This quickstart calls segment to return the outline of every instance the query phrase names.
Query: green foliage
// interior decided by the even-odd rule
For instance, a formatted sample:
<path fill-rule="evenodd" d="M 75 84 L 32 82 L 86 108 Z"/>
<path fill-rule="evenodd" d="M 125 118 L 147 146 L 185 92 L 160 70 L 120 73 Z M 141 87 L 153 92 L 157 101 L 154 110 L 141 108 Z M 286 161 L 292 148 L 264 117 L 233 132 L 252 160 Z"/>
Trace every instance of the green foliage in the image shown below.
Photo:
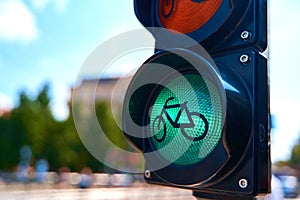
<path fill-rule="evenodd" d="M 129 146 L 127 141 L 122 131 L 118 126 L 115 121 L 110 104 L 108 103 L 110 102 L 101 101 L 97 103 L 96 104 L 96 114 L 101 127 L 103 131 L 111 142 L 118 147 L 125 150 L 128 150 Z M 117 116 L 115 117 L 119 118 L 122 116 Z"/>
<path fill-rule="evenodd" d="M 19 126 L 20 128 L 20 124 L 14 123 L 9 119 L 5 118 L 0 118 L 0 169 L 13 169 L 19 161 L 19 152 L 20 148 L 24 143 L 25 137 L 26 136 L 20 132 L 18 128 Z"/>
<path fill-rule="evenodd" d="M 11 114 L 7 117 L 0 117 L 0 170 L 15 170 L 20 161 L 20 150 L 24 145 L 29 145 L 32 151 L 31 165 L 34 165 L 36 160 L 43 158 L 47 159 L 50 166 L 50 170 L 54 170 L 58 171 L 61 167 L 67 167 L 74 171 L 79 171 L 84 167 L 88 166 L 94 171 L 102 171 L 105 167 L 88 152 L 82 143 L 77 133 L 74 123 L 71 106 L 69 106 L 70 110 L 70 114 L 67 120 L 63 121 L 58 121 L 54 118 L 49 106 L 51 101 L 49 95 L 49 85 L 45 85 L 36 97 L 32 98 L 24 92 L 20 92 L 18 106 L 12 110 Z M 96 104 L 96 111 L 100 121 L 101 125 L 112 141 L 120 147 L 126 149 L 127 144 L 121 131 L 114 122 L 108 104 L 104 102 L 101 102 Z"/>
<path fill-rule="evenodd" d="M 45 85 L 42 90 L 35 99 L 30 98 L 25 92 L 21 92 L 19 98 L 19 103 L 17 107 L 13 109 L 9 117 L 1 119 L 0 127 L 1 131 L 0 136 L 0 145 L 1 149 L 0 164 L 0 169 L 11 170 L 20 162 L 20 150 L 24 145 L 28 145 L 31 147 L 33 155 L 33 160 L 51 154 L 51 148 L 49 148 L 52 144 L 48 142 L 51 137 L 56 134 L 56 130 L 58 126 L 49 108 L 50 99 L 48 94 L 49 90 L 49 86 Z"/>
<path fill-rule="evenodd" d="M 289 161 L 290 164 L 293 165 L 298 165 L 299 167 L 300 163 L 300 142 L 299 140 L 298 144 L 296 144 L 293 148 L 290 160 Z"/>

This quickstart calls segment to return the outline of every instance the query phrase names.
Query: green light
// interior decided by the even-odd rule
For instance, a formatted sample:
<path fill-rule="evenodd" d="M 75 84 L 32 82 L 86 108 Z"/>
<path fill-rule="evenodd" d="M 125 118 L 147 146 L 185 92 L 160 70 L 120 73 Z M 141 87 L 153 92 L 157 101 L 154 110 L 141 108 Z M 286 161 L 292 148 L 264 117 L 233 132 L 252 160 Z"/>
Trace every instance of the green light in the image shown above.
<path fill-rule="evenodd" d="M 163 159 L 173 164 L 182 166 L 195 164 L 202 161 L 210 155 L 216 147 L 220 140 L 222 135 L 222 106 L 221 99 L 217 87 L 210 81 L 197 74 L 186 74 L 188 75 L 178 77 L 167 83 L 164 88 L 159 93 L 150 112 L 150 126 L 151 141 L 154 148 Z"/>

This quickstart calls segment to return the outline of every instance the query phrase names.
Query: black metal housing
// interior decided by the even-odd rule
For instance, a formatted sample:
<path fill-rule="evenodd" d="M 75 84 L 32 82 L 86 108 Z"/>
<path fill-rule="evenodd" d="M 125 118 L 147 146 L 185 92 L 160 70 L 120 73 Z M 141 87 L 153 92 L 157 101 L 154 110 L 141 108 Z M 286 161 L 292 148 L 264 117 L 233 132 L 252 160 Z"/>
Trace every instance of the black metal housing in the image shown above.
<path fill-rule="evenodd" d="M 202 45 L 211 56 L 212 60 L 203 55 L 194 56 L 194 46 L 183 47 L 173 43 L 165 37 L 161 37 L 161 32 L 154 28 L 161 26 L 156 13 L 157 0 L 134 0 L 135 12 L 137 17 L 144 26 L 152 33 L 156 40 L 156 47 L 155 54 L 144 63 L 132 79 L 126 94 L 123 113 L 123 130 L 128 139 L 141 151 L 145 154 L 146 164 L 145 169 L 152 171 L 150 176 L 144 177 L 148 183 L 179 187 L 194 190 L 194 195 L 206 198 L 229 199 L 251 199 L 259 194 L 265 194 L 270 192 L 271 167 L 270 156 L 270 130 L 269 87 L 267 59 L 260 52 L 266 51 L 267 43 L 267 0 L 223 0 L 222 4 L 216 14 L 202 27 L 188 35 Z M 211 155 L 206 159 L 194 165 L 186 167 L 179 167 L 171 164 L 159 169 L 153 169 L 154 164 L 163 161 L 157 156 L 147 156 L 147 153 L 152 152 L 153 148 L 149 139 L 147 127 L 149 120 L 148 112 L 152 105 L 156 95 L 163 87 L 160 83 L 172 79 L 173 75 L 163 71 L 158 67 L 155 76 L 156 83 L 151 83 L 140 86 L 138 84 L 148 78 L 152 69 L 149 64 L 157 63 L 166 65 L 181 74 L 199 72 L 203 75 L 206 71 L 211 74 L 210 67 L 206 65 L 203 59 L 210 63 L 214 62 L 220 74 L 220 82 L 225 82 L 234 87 L 236 92 L 225 87 L 227 106 L 226 120 L 223 129 L 222 139 Z M 200 70 L 182 57 L 177 55 L 176 52 L 183 52 L 186 56 L 195 60 L 201 66 Z M 247 186 L 243 187 L 239 184 L 241 180 L 247 180 Z M 170 36 L 177 37 L 176 33 L 166 30 Z M 247 60 L 241 60 L 241 56 L 246 56 Z M 247 38 L 241 35 L 246 32 Z"/>

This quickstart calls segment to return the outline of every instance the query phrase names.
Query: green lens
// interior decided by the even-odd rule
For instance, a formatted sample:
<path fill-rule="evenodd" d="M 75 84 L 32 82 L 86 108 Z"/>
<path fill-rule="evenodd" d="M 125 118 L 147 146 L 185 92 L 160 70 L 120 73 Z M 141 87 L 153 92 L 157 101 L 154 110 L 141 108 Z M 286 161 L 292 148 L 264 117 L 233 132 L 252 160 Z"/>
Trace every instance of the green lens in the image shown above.
<path fill-rule="evenodd" d="M 164 160 L 173 164 L 182 166 L 195 164 L 202 161 L 210 155 L 216 147 L 220 140 L 222 135 L 222 105 L 220 93 L 215 85 L 210 81 L 197 74 L 186 74 L 186 75 L 178 77 L 168 82 L 163 89 L 159 92 L 157 97 L 150 112 L 150 123 L 149 130 L 150 130 L 152 146 Z"/>

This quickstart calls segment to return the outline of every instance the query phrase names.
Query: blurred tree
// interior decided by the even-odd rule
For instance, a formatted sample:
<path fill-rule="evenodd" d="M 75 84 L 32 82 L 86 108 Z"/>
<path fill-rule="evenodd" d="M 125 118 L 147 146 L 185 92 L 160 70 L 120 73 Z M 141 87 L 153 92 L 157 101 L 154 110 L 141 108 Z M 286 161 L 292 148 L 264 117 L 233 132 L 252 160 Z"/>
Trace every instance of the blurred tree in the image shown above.
<path fill-rule="evenodd" d="M 29 145 L 32 150 L 33 163 L 35 159 L 44 158 L 48 159 L 50 163 L 56 163 L 56 158 L 59 153 L 57 143 L 55 139 L 61 133 L 62 127 L 61 123 L 57 122 L 54 118 L 50 109 L 49 84 L 45 84 L 39 93 L 35 98 L 31 98 L 24 92 L 20 92 L 18 106 L 13 109 L 9 117 L 0 119 L 0 145 L 1 149 L 0 154 L 0 169 L 13 170 L 18 164 L 20 160 L 20 149 L 25 145 Z"/>
<path fill-rule="evenodd" d="M 85 167 L 90 167 L 94 171 L 98 171 L 102 169 L 103 165 L 95 158 L 90 154 L 80 139 L 75 126 L 72 110 L 72 106 L 70 102 L 69 107 L 70 113 L 68 119 L 62 123 L 62 134 L 57 139 L 58 144 L 57 145 L 60 151 L 57 162 L 61 168 L 61 166 L 65 166 L 69 167 L 73 171 L 81 171 Z"/>
<path fill-rule="evenodd" d="M 293 147 L 291 157 L 289 161 L 289 163 L 293 165 L 297 165 L 300 166 L 300 139 L 297 144 Z"/>
<path fill-rule="evenodd" d="M 18 128 L 21 125 L 18 123 L 13 123 L 13 121 L 8 118 L 0 118 L 0 169 L 5 170 L 10 170 L 14 168 L 17 164 L 19 161 L 19 154 L 21 146 L 24 145 L 25 135 L 20 132 Z"/>
<path fill-rule="evenodd" d="M 49 105 L 50 101 L 49 92 L 49 85 L 45 84 L 40 92 L 36 98 L 30 98 L 25 92 L 21 92 L 19 98 L 19 103 L 17 107 L 13 109 L 8 123 L 9 129 L 5 133 L 8 137 L 13 139 L 13 143 L 9 145 L 6 149 L 10 151 L 14 149 L 19 152 L 22 146 L 27 145 L 31 146 L 33 159 L 43 157 L 47 157 L 52 154 L 57 154 L 54 150 L 53 145 L 49 140 L 52 137 L 57 133 L 58 125 L 53 116 L 50 109 Z M 14 157 L 14 162 L 9 165 L 16 165 L 15 161 L 20 158 L 16 154 L 8 153 L 9 157 Z"/>
<path fill-rule="evenodd" d="M 118 147 L 127 151 L 130 146 L 127 141 L 121 129 L 120 129 L 115 121 L 112 111 L 112 109 L 109 102 L 105 101 L 100 101 L 96 103 L 96 114 L 101 127 L 103 131 L 110 141 Z M 114 116 L 117 117 L 117 118 L 122 116 Z"/>
<path fill-rule="evenodd" d="M 57 171 L 62 167 L 67 167 L 74 171 L 79 171 L 85 167 L 89 167 L 94 171 L 102 171 L 107 168 L 100 162 L 90 154 L 83 144 L 77 132 L 74 122 L 71 103 L 69 104 L 70 114 L 68 118 L 64 121 L 57 121 L 52 114 L 50 107 L 51 100 L 49 94 L 50 87 L 49 84 L 45 84 L 35 98 L 31 97 L 24 92 L 20 92 L 18 105 L 14 108 L 9 116 L 5 117 L 0 117 L 0 170 L 15 170 L 20 161 L 20 150 L 24 145 L 29 145 L 32 151 L 32 158 L 31 165 L 41 158 L 47 159 L 51 170 Z M 95 106 L 96 114 L 101 127 L 108 138 L 117 146 L 128 151 L 130 145 L 127 142 L 121 130 L 115 122 L 112 114 L 109 102 L 98 102 Z M 98 135 L 94 124 L 90 123 L 89 116 L 85 116 L 84 121 L 86 125 L 86 131 L 95 135 Z M 99 140 L 95 140 L 93 145 L 99 146 L 104 151 L 99 153 L 107 154 L 109 149 L 103 141 Z M 78 104 L 75 109 L 85 109 Z M 91 136 L 90 133 L 85 135 Z"/>

